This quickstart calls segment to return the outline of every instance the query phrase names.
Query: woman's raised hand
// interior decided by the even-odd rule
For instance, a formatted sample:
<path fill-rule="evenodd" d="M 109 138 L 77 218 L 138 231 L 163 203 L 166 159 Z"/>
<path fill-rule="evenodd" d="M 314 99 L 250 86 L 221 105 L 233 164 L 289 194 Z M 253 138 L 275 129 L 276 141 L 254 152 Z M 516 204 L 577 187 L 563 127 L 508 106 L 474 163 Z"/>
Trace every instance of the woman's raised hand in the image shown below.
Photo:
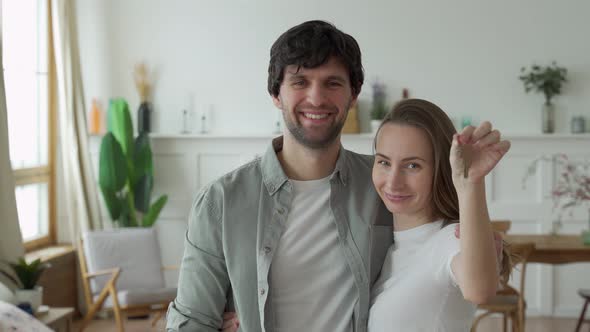
<path fill-rule="evenodd" d="M 510 148 L 510 142 L 506 140 L 501 140 L 501 133 L 497 130 L 492 130 L 491 122 L 485 121 L 476 128 L 472 126 L 467 126 L 458 134 L 454 135 L 450 153 L 450 161 L 453 173 L 453 180 L 456 187 L 466 182 L 474 183 L 483 182 L 484 178 L 497 164 L 508 151 Z"/>

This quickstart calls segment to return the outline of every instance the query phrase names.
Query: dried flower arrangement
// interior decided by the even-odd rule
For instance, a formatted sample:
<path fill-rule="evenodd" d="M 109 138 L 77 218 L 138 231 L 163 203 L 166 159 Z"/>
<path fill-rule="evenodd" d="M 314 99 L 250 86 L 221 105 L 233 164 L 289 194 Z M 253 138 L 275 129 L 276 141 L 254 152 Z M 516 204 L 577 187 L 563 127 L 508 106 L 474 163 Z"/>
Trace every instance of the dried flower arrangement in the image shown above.
<path fill-rule="evenodd" d="M 141 103 L 147 102 L 152 87 L 152 83 L 150 79 L 147 67 L 144 63 L 137 63 L 134 68 L 134 79 L 136 88 L 140 98 Z"/>
<path fill-rule="evenodd" d="M 137 112 L 138 133 L 142 133 L 144 132 L 149 133 L 151 130 L 151 114 L 152 107 L 149 103 L 150 94 L 153 87 L 153 74 L 151 77 L 145 64 L 146 63 L 137 63 L 134 68 L 134 79 L 136 88 L 140 98 L 140 105 Z"/>

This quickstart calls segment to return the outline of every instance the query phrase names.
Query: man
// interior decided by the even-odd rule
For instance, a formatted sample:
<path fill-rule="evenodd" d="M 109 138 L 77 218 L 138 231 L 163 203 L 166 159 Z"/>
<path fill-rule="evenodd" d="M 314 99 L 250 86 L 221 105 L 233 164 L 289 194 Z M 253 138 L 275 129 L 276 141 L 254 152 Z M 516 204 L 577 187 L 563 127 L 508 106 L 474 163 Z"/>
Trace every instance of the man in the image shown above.
<path fill-rule="evenodd" d="M 276 138 L 263 156 L 222 177 L 201 191 L 191 209 L 176 300 L 170 305 L 167 317 L 167 331 L 216 331 L 221 327 L 223 312 L 231 296 L 243 331 L 365 331 L 368 317 L 370 285 L 376 280 L 388 248 L 392 242 L 391 216 L 375 192 L 371 180 L 372 157 L 361 155 L 345 150 L 341 145 L 340 136 L 349 108 L 356 102 L 364 80 L 360 49 L 353 37 L 322 21 L 309 21 L 289 29 L 272 46 L 269 68 L 268 89 L 274 103 L 282 112 L 286 126 L 283 137 Z"/>

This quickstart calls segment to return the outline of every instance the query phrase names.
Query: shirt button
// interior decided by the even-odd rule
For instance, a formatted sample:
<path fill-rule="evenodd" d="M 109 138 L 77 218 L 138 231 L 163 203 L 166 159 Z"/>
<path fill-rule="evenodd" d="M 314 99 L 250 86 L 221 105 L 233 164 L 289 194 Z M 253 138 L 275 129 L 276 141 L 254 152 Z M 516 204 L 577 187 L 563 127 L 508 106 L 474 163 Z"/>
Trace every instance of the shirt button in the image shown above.
<path fill-rule="evenodd" d="M 285 211 L 284 208 L 281 208 L 277 209 L 277 212 L 282 215 L 282 213 L 283 215 Z"/>
<path fill-rule="evenodd" d="M 265 293 L 265 289 L 260 289 L 260 294 L 262 297 Z"/>
<path fill-rule="evenodd" d="M 271 252 L 271 248 L 267 246 L 266 245 L 263 249 L 266 254 L 270 253 Z"/>
<path fill-rule="evenodd" d="M 269 187 L 270 191 L 274 191 L 275 189 L 274 185 L 270 185 Z"/>

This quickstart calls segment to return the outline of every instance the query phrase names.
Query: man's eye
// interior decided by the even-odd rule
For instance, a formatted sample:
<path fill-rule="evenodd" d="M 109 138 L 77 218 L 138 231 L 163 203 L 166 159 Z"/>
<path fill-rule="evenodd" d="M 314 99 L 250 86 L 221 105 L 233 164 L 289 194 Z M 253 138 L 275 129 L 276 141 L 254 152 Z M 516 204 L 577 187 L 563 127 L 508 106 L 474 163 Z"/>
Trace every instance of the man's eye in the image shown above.
<path fill-rule="evenodd" d="M 303 81 L 295 81 L 291 84 L 294 86 L 304 86 L 305 82 Z"/>
<path fill-rule="evenodd" d="M 328 86 L 333 87 L 339 87 L 343 85 L 340 82 L 336 81 L 330 81 L 328 84 Z"/>

